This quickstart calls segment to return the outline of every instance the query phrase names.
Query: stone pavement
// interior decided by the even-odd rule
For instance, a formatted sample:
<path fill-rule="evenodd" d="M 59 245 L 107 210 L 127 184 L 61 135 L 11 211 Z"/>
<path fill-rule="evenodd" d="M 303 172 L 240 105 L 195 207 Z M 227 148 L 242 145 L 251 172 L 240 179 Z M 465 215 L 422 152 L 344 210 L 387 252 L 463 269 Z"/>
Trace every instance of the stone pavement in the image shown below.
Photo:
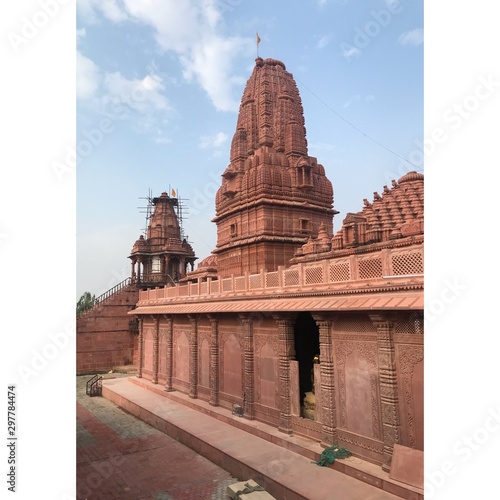
<path fill-rule="evenodd" d="M 90 398 L 85 392 L 85 383 L 91 376 L 77 376 L 77 500 L 110 500 L 114 499 L 137 500 L 227 500 L 227 485 L 235 483 L 238 479 L 179 442 L 120 409 L 113 403 L 101 397 Z M 113 378 L 123 376 L 119 374 L 113 374 Z"/>
<path fill-rule="evenodd" d="M 135 377 L 104 381 L 103 386 L 103 395 L 127 410 L 196 450 L 241 480 L 253 479 L 278 500 L 397 500 L 401 497 L 328 467 L 320 467 L 311 462 L 311 457 L 304 456 L 276 444 L 285 435 L 274 429 L 264 434 L 265 424 L 229 416 L 238 423 L 254 427 L 255 435 L 224 421 L 230 413 L 220 407 L 214 408 L 196 399 L 184 402 L 200 405 L 198 410 L 174 400 L 159 386 Z M 423 499 L 422 495 L 406 490 L 403 498 L 410 500 Z M 289 437 L 288 446 L 297 446 L 299 437 Z M 179 393 L 169 393 L 179 399 L 184 397 Z M 216 418 L 209 415 L 212 410 L 216 412 Z M 322 448 L 317 444 L 318 451 Z"/>

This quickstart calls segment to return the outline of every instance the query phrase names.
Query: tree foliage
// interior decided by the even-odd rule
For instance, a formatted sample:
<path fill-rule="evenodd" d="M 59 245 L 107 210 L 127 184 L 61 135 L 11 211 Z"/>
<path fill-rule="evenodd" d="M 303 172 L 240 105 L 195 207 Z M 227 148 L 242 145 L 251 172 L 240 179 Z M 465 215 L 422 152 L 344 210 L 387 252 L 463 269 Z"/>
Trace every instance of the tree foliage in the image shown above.
<path fill-rule="evenodd" d="M 95 295 L 90 294 L 90 292 L 84 292 L 83 294 L 78 301 L 76 307 L 76 312 L 77 316 L 81 315 L 82 313 L 88 309 L 92 308 L 95 303 L 96 297 L 95 299 Z"/>

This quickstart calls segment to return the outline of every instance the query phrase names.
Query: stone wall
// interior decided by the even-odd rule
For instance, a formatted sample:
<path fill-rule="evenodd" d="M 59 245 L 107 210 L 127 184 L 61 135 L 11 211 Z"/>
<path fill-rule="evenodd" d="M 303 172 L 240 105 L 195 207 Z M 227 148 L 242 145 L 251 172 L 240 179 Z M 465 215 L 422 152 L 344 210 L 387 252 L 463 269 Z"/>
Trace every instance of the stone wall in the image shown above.
<path fill-rule="evenodd" d="M 130 285 L 120 290 L 93 309 L 86 312 L 77 319 L 77 336 L 76 340 L 77 346 L 77 373 L 108 371 L 119 366 L 137 364 L 137 334 L 130 326 L 130 321 L 134 319 L 127 313 L 134 308 L 138 298 L 138 291 L 136 287 Z"/>
<path fill-rule="evenodd" d="M 374 314 L 360 311 L 349 313 L 322 313 L 321 317 L 314 315 L 320 338 L 320 364 L 316 365 L 316 414 L 308 418 L 298 406 L 299 392 L 298 379 L 299 361 L 297 339 L 294 329 L 299 314 L 245 314 L 145 316 L 142 327 L 142 369 L 139 375 L 154 382 L 156 365 L 157 381 L 168 390 L 176 390 L 230 410 L 235 403 L 245 405 L 245 417 L 275 425 L 285 432 L 298 434 L 322 441 L 326 445 L 334 441 L 357 455 L 387 468 L 390 464 L 394 443 L 423 450 L 423 337 L 419 313 L 402 312 Z M 168 359 L 168 337 L 169 327 L 172 333 L 171 359 Z M 159 339 L 155 345 L 155 330 Z M 307 337 L 311 331 L 303 331 Z"/>

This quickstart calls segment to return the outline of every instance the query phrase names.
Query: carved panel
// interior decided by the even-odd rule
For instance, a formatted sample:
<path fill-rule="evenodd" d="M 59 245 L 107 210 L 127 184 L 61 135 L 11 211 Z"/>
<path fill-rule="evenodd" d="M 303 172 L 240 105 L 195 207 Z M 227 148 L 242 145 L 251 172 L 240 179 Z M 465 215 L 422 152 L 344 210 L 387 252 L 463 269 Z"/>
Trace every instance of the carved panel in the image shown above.
<path fill-rule="evenodd" d="M 372 437 L 379 439 L 381 436 L 381 425 L 379 403 L 377 344 L 374 342 L 359 342 L 339 340 L 334 340 L 334 350 L 337 369 L 338 392 L 339 404 L 339 427 L 349 430 L 349 422 L 347 405 L 348 401 L 347 386 L 346 377 L 352 376 L 356 376 L 356 372 L 350 373 L 346 373 L 346 361 L 349 356 L 353 354 L 357 355 L 368 364 L 369 370 L 368 379 L 364 378 L 365 384 L 367 380 L 369 385 L 365 385 L 365 389 L 369 389 L 370 398 L 372 429 Z M 358 374 L 364 375 L 364 370 Z"/>
<path fill-rule="evenodd" d="M 402 404 L 401 413 L 406 423 L 405 428 L 406 430 L 407 446 L 414 448 L 422 448 L 421 427 L 423 427 L 423 408 L 415 406 L 415 399 L 419 400 L 423 405 L 423 398 L 421 394 L 415 394 L 414 383 L 415 369 L 417 364 L 422 362 L 424 358 L 424 351 L 423 346 L 409 345 L 396 345 L 397 361 L 399 365 L 400 383 L 400 400 Z"/>

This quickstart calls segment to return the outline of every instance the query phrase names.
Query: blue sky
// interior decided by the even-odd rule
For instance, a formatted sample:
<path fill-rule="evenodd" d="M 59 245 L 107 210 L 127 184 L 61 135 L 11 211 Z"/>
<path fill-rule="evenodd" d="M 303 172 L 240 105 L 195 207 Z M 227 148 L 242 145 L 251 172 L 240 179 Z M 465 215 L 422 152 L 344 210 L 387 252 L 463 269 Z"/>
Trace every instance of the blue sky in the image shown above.
<path fill-rule="evenodd" d="M 129 275 L 128 252 L 146 224 L 141 210 L 150 189 L 154 196 L 174 188 L 185 202 L 184 229 L 201 261 L 215 248 L 214 195 L 227 162 L 243 88 L 252 71 L 257 53 L 256 31 L 261 39 L 258 55 L 282 60 L 296 79 L 303 102 L 310 155 L 318 157 L 334 187 L 334 207 L 341 212 L 333 221 L 337 232 L 346 213 L 360 211 L 364 200 L 409 170 L 423 170 L 422 148 L 423 124 L 423 2 L 419 0 L 385 0 L 353 2 L 333 0 L 254 1 L 244 0 L 183 1 L 79 0 L 77 14 L 77 200 L 77 297 L 86 290 L 98 295 Z"/>

